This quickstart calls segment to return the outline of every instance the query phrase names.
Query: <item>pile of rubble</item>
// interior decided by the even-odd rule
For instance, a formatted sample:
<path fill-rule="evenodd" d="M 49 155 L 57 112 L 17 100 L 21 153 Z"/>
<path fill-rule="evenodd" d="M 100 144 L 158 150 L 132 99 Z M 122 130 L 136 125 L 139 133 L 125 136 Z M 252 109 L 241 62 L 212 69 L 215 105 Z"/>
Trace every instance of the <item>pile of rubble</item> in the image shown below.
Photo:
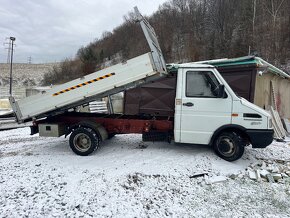
<path fill-rule="evenodd" d="M 255 181 L 260 181 L 273 183 L 276 182 L 281 183 L 290 182 L 290 160 L 260 160 L 259 162 L 252 164 L 248 167 L 247 167 L 246 171 L 238 175 L 233 175 L 229 176 L 232 178 L 236 177 L 240 178 L 247 177 Z"/>
<path fill-rule="evenodd" d="M 247 167 L 246 169 L 238 173 L 225 176 L 225 175 L 216 174 L 212 174 L 210 171 L 197 173 L 189 176 L 189 178 L 202 178 L 202 180 L 199 180 L 198 183 L 203 184 L 211 185 L 212 184 L 224 182 L 228 181 L 230 179 L 250 179 L 254 181 L 260 182 L 279 183 L 290 184 L 290 159 L 288 160 L 261 159 Z"/>

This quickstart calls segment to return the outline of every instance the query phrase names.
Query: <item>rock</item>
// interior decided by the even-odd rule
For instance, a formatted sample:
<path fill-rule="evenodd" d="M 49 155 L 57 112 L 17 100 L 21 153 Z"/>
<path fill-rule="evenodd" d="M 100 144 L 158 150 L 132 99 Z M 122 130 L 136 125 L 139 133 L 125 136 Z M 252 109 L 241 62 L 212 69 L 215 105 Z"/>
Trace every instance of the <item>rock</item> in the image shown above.
<path fill-rule="evenodd" d="M 281 173 L 282 177 L 284 178 L 288 178 L 289 176 L 285 173 Z"/>
<path fill-rule="evenodd" d="M 290 171 L 286 171 L 285 173 L 289 176 L 290 176 Z"/>
<path fill-rule="evenodd" d="M 273 183 L 275 182 L 273 176 L 271 174 L 267 174 L 267 178 L 268 182 Z"/>
<path fill-rule="evenodd" d="M 240 175 L 234 174 L 232 174 L 228 177 L 231 179 L 235 179 Z"/>
<path fill-rule="evenodd" d="M 282 165 L 280 165 L 279 168 L 279 173 L 285 172 L 285 167 Z"/>
<path fill-rule="evenodd" d="M 290 185 L 290 177 L 286 178 L 284 180 L 285 183 Z M 289 189 L 289 193 L 290 195 L 290 191 Z"/>
<path fill-rule="evenodd" d="M 250 165 L 249 168 L 253 169 L 257 169 L 260 168 L 261 164 L 262 163 L 254 163 Z"/>
<path fill-rule="evenodd" d="M 288 168 L 285 166 L 281 166 L 281 170 L 280 171 L 281 173 L 284 172 L 288 171 Z"/>
<path fill-rule="evenodd" d="M 228 178 L 224 176 L 212 176 L 214 177 L 209 177 L 206 182 L 207 184 L 211 184 L 223 182 L 227 181 Z"/>
<path fill-rule="evenodd" d="M 261 181 L 266 182 L 268 182 L 267 178 L 261 178 Z"/>
<path fill-rule="evenodd" d="M 251 170 L 249 170 L 248 173 L 249 178 L 253 180 L 257 180 L 257 177 L 256 172 L 255 172 Z"/>
<path fill-rule="evenodd" d="M 269 164 L 268 164 L 266 168 L 266 170 L 270 171 L 271 173 L 273 169 L 273 166 Z"/>
<path fill-rule="evenodd" d="M 261 177 L 266 178 L 267 178 L 267 176 L 269 173 L 269 171 L 268 171 L 264 169 L 259 172 L 261 176 Z"/>
<path fill-rule="evenodd" d="M 202 172 L 200 173 L 196 173 L 192 175 L 189 176 L 189 178 L 193 178 L 204 177 L 205 175 L 209 175 L 208 174 L 207 172 Z"/>
<path fill-rule="evenodd" d="M 244 178 L 244 174 L 242 173 L 238 175 L 237 178 L 241 179 Z"/>
<path fill-rule="evenodd" d="M 255 171 L 256 175 L 257 181 L 261 181 L 260 170 L 257 170 Z"/>
<path fill-rule="evenodd" d="M 275 173 L 273 174 L 272 175 L 273 179 L 276 181 L 280 180 L 281 178 L 282 180 L 282 175 L 279 173 Z"/>
<path fill-rule="evenodd" d="M 261 168 L 264 169 L 267 167 L 267 166 L 265 162 L 262 162 Z"/>
<path fill-rule="evenodd" d="M 276 166 L 275 165 L 272 169 L 272 173 L 279 173 L 280 171 L 278 167 Z"/>

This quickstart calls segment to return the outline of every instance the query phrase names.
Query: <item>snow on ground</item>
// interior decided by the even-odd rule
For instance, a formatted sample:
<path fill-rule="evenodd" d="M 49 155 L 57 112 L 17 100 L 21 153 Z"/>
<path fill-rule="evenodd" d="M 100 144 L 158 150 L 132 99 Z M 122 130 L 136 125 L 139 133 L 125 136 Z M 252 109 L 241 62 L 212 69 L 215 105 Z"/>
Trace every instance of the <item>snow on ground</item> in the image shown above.
<path fill-rule="evenodd" d="M 290 160 L 290 148 L 289 143 L 274 143 L 265 149 L 258 149 L 246 148 L 245 154 L 240 160 L 233 162 L 226 162 L 215 155 L 209 147 L 160 142 L 156 143 L 142 143 L 140 135 L 120 135 L 103 143 L 101 148 L 90 156 L 82 157 L 75 155 L 68 146 L 68 139 L 62 138 L 42 138 L 37 135 L 31 136 L 29 128 L 24 128 L 0 132 L 0 217 L 61 217 L 65 216 L 100 217 L 239 217 L 289 217 L 290 211 L 290 184 L 289 180 L 283 183 L 256 182 L 244 177 L 230 179 L 228 175 L 244 172 L 249 165 L 257 162 L 261 159 L 269 159 Z M 207 173 L 206 177 L 194 177 L 198 173 Z M 207 181 L 217 181 L 227 179 L 218 183 L 207 184 Z"/>

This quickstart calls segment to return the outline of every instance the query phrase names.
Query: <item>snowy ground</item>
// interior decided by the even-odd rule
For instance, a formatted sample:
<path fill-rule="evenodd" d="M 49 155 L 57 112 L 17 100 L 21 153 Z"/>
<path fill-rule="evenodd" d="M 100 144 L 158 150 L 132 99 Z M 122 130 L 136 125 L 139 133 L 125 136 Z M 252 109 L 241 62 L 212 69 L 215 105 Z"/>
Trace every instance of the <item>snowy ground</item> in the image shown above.
<path fill-rule="evenodd" d="M 62 217 L 66 216 L 103 217 L 206 217 L 290 217 L 290 182 L 277 183 L 259 182 L 253 181 L 246 177 L 228 178 L 229 175 L 244 172 L 250 164 L 258 162 L 262 159 L 273 159 L 286 160 L 290 159 L 290 148 L 289 143 L 274 143 L 266 149 L 257 149 L 247 148 L 242 159 L 231 163 L 218 158 L 210 148 L 204 146 L 182 145 L 162 143 L 141 143 L 141 135 L 129 135 L 117 136 L 105 142 L 99 150 L 92 155 L 87 157 L 76 156 L 69 148 L 67 138 L 44 138 L 29 135 L 29 128 L 12 130 L 0 132 L 0 217 Z M 218 183 L 207 184 L 211 181 L 216 181 L 226 176 L 228 180 Z M 208 173 L 206 177 L 193 177 L 197 173 Z"/>

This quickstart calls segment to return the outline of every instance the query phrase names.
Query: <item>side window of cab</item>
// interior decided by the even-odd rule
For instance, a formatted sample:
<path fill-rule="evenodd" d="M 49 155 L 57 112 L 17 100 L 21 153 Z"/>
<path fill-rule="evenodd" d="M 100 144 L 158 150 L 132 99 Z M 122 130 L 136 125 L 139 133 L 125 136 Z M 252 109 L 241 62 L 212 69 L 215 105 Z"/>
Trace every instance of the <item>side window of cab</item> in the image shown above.
<path fill-rule="evenodd" d="M 186 97 L 210 98 L 216 98 L 218 97 L 219 85 L 220 84 L 213 73 L 214 72 L 208 71 L 187 71 L 186 74 Z"/>

